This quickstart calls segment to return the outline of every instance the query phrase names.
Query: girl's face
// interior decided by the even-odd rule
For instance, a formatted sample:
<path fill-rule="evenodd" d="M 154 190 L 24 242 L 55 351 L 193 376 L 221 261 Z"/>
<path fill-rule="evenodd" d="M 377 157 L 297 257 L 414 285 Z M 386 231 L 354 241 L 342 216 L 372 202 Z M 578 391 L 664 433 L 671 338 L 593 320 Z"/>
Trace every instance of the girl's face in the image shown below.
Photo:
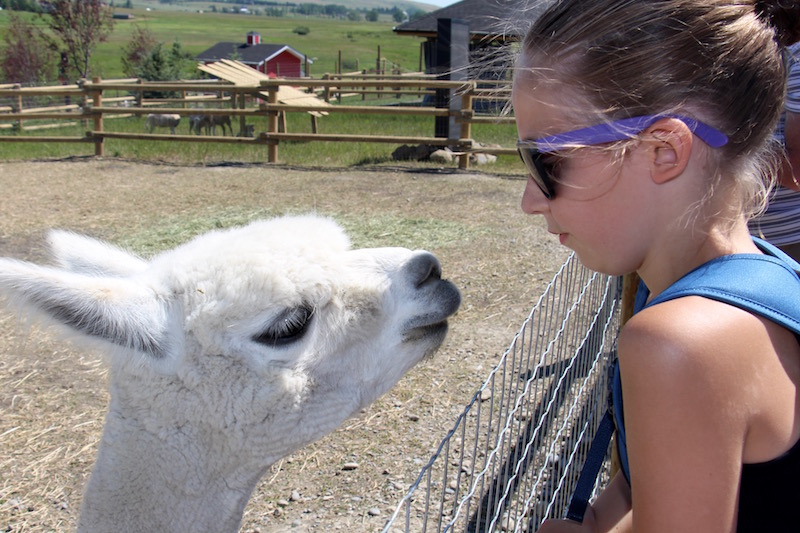
<path fill-rule="evenodd" d="M 644 259 L 647 243 L 648 220 L 637 200 L 641 198 L 638 187 L 643 185 L 642 173 L 647 171 L 645 160 L 634 146 L 623 160 L 606 146 L 589 146 L 547 156 L 547 164 L 554 164 L 555 195 L 549 200 L 533 179 L 529 176 L 522 199 L 522 208 L 526 213 L 543 215 L 547 223 L 548 231 L 559 236 L 560 242 L 575 251 L 582 263 L 594 270 L 614 275 L 624 274 L 636 270 Z M 567 114 L 566 100 L 563 92 L 551 87 L 535 88 L 530 76 L 523 73 L 516 78 L 512 93 L 512 98 L 520 141 L 532 140 L 592 125 L 591 117 L 582 125 L 571 118 L 575 113 Z"/>

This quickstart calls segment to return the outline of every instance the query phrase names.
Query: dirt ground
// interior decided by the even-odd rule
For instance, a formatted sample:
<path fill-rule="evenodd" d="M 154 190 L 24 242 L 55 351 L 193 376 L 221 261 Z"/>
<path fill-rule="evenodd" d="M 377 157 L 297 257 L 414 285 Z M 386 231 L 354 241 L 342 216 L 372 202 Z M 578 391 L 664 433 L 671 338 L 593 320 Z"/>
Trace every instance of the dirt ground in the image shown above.
<path fill-rule="evenodd" d="M 431 250 L 441 259 L 445 276 L 461 289 L 464 303 L 452 322 L 448 340 L 434 358 L 415 367 L 392 391 L 330 435 L 273 465 L 250 499 L 240 531 L 380 531 L 400 499 L 511 340 L 537 298 L 568 254 L 546 232 L 541 219 L 524 215 L 518 207 L 524 181 L 486 173 L 393 168 L 322 170 L 259 165 L 179 166 L 92 158 L 54 161 L 0 163 L 0 255 L 43 261 L 43 234 L 50 227 L 68 228 L 122 244 L 173 240 L 175 228 L 184 228 L 188 239 L 199 221 L 240 219 L 313 211 L 340 219 L 368 245 L 400 245 Z M 12 314 L 0 311 L 0 531 L 73 531 L 79 511 L 82 491 L 94 459 L 107 402 L 107 366 L 99 353 L 82 353 L 56 340 L 47 332 L 23 324 Z M 151 252 L 139 243 L 138 252 Z"/>

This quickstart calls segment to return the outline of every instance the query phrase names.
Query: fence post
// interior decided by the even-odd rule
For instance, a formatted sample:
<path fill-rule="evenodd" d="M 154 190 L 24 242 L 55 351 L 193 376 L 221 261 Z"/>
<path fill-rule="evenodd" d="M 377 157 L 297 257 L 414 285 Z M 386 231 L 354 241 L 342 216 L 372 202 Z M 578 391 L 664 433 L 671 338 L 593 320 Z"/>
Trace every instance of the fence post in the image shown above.
<path fill-rule="evenodd" d="M 23 99 L 21 93 L 17 95 L 16 102 L 16 109 L 13 110 L 13 112 L 21 114 L 23 109 Z M 16 127 L 19 132 L 21 132 L 23 128 L 23 122 L 20 118 L 16 123 Z M 22 89 L 21 84 L 16 84 L 12 87 L 15 89 Z"/>
<path fill-rule="evenodd" d="M 81 124 L 83 129 L 89 129 L 88 121 L 85 117 L 89 104 L 88 92 L 86 88 L 86 84 L 87 80 L 85 78 L 81 78 L 78 82 L 82 92 L 80 108 L 81 108 L 83 117 L 81 120 Z"/>
<path fill-rule="evenodd" d="M 242 136 L 245 136 L 247 126 L 246 122 L 247 122 L 245 115 L 240 115 L 240 132 Z M 240 95 L 239 108 L 243 110 L 246 108 L 246 100 L 247 94 L 243 92 Z"/>
<path fill-rule="evenodd" d="M 473 94 L 476 85 L 464 85 L 461 100 L 461 105 L 460 116 L 456 119 L 461 121 L 460 134 L 460 141 L 467 140 L 470 147 L 472 146 L 471 133 L 471 125 Z M 469 163 L 470 153 L 466 150 L 459 158 L 459 168 L 465 170 L 469 168 Z"/>
<path fill-rule="evenodd" d="M 102 113 L 94 110 L 101 108 L 102 104 L 102 88 L 96 89 L 93 87 L 92 95 L 93 117 L 93 133 L 102 133 L 103 129 L 103 120 Z M 103 138 L 99 137 L 95 142 L 95 156 L 102 157 L 104 154 L 104 149 Z M 98 84 L 102 81 L 100 77 L 94 77 L 92 81 L 94 84 Z"/>
<path fill-rule="evenodd" d="M 330 103 L 330 85 L 326 83 L 324 86 L 323 91 L 323 99 L 326 103 Z M 329 80 L 330 77 L 328 73 L 327 73 L 323 75 L 322 79 L 325 81 Z"/>
<path fill-rule="evenodd" d="M 278 133 L 278 111 L 274 110 L 268 110 L 268 135 L 272 135 Z M 276 163 L 278 158 L 278 140 L 273 138 L 274 139 L 268 139 L 268 162 L 272 163 Z M 277 85 L 270 85 L 268 91 L 268 105 L 276 105 L 278 102 L 278 96 L 279 86 Z"/>
<path fill-rule="evenodd" d="M 376 71 L 377 76 L 378 74 L 378 79 L 381 79 L 381 76 L 384 74 L 382 69 L 381 60 L 381 47 L 379 44 L 377 48 Z M 381 100 L 383 93 L 383 87 L 376 87 L 377 94 L 377 98 Z"/>

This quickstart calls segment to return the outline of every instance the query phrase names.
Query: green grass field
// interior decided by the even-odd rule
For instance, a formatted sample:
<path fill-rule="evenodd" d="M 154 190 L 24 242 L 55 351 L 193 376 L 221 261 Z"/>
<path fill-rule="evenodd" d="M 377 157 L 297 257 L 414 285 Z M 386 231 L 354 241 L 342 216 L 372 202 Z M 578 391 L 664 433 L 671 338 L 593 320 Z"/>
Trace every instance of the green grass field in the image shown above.
<path fill-rule="evenodd" d="M 386 68 L 399 68 L 405 71 L 418 71 L 421 39 L 397 36 L 391 29 L 396 23 L 385 21 L 372 22 L 314 18 L 281 17 L 277 18 L 262 16 L 167 10 L 147 11 L 141 9 L 127 10 L 116 8 L 115 11 L 132 13 L 135 18 L 131 20 L 115 20 L 114 29 L 107 41 L 100 43 L 92 56 L 91 65 L 92 75 L 107 78 L 123 78 L 120 52 L 130 41 L 134 27 L 138 25 L 149 30 L 159 41 L 170 47 L 176 40 L 188 53 L 197 54 L 219 42 L 244 42 L 248 31 L 260 32 L 263 43 L 285 44 L 308 56 L 314 62 L 310 66 L 310 74 L 315 77 L 335 72 L 340 52 L 344 66 L 358 64 L 360 69 L 375 68 L 380 47 L 381 58 L 386 60 Z M 0 10 L 0 36 L 5 32 L 9 22 L 9 12 Z M 305 36 L 292 32 L 299 26 L 306 26 L 310 30 Z M 17 13 L 22 17 L 40 24 L 38 17 L 25 13 Z"/>

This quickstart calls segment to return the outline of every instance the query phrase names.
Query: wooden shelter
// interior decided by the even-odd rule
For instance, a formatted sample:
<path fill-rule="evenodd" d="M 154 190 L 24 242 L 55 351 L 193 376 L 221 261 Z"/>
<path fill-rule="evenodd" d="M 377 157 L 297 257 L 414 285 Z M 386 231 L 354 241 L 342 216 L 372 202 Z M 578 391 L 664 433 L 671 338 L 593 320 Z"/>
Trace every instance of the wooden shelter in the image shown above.
<path fill-rule="evenodd" d="M 217 62 L 204 64 L 198 64 L 198 69 L 218 78 L 223 79 L 237 85 L 247 85 L 258 84 L 262 81 L 271 77 L 248 66 L 242 62 L 230 60 L 222 60 Z M 330 114 L 324 109 L 331 105 L 313 95 L 286 85 L 281 85 L 278 91 L 278 103 L 318 108 L 307 112 L 311 115 L 313 132 L 317 133 L 317 118 Z M 280 117 L 281 130 L 286 132 L 285 115 L 281 112 Z M 264 99 L 268 98 L 268 92 L 260 92 Z"/>

